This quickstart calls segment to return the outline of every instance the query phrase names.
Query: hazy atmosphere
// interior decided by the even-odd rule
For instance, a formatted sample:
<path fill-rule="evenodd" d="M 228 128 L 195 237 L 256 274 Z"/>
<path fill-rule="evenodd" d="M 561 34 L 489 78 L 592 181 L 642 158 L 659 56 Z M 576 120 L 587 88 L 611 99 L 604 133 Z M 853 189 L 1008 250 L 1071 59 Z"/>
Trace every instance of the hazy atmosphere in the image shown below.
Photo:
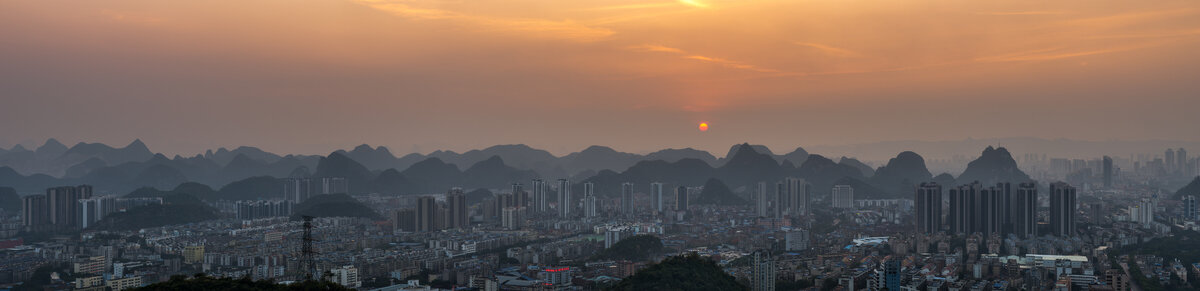
<path fill-rule="evenodd" d="M 907 291 L 917 290 L 1200 291 L 1200 1 L 748 0 L 0 0 L 0 290 L 43 291 L 275 290 L 280 291 Z"/>
<path fill-rule="evenodd" d="M 721 154 L 731 144 L 747 141 L 779 148 L 814 145 L 840 145 L 899 140 L 962 140 L 968 138 L 1030 137 L 1087 140 L 1163 140 L 1200 141 L 1200 133 L 1185 124 L 1200 124 L 1198 89 L 1200 14 L 1193 1 L 983 2 L 913 1 L 339 1 L 319 0 L 298 4 L 293 1 L 179 2 L 137 1 L 6 1 L 0 4 L 0 99 L 0 146 L 40 144 L 45 138 L 123 144 L 140 137 L 160 152 L 189 155 L 224 146 L 253 145 L 276 152 L 318 154 L 363 143 L 388 146 L 398 153 L 477 149 L 496 144 L 524 143 L 563 155 L 597 143 L 633 153 L 688 146 Z M 701 121 L 712 125 L 705 133 L 696 129 Z"/>

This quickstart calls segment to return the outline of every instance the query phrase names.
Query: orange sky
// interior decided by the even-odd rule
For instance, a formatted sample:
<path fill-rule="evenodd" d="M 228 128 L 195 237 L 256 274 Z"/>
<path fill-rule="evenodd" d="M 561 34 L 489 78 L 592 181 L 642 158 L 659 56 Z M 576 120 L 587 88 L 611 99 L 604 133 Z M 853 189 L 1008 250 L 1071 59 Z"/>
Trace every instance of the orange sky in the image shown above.
<path fill-rule="evenodd" d="M 722 153 L 732 143 L 747 141 L 779 148 L 906 139 L 950 139 L 1016 136 L 1087 139 L 1151 139 L 1200 140 L 1200 81 L 1200 3 L 1193 1 L 657 1 L 432 0 L 196 1 L 0 1 L 0 145 L 47 138 L 125 143 L 136 137 L 165 152 L 192 153 L 216 146 L 254 145 L 280 152 L 321 153 L 362 143 L 390 145 L 395 152 L 472 149 L 495 144 L 524 143 L 562 154 L 596 143 L 634 152 L 670 147 L 693 147 Z M 698 132 L 698 122 L 709 121 L 712 130 Z"/>

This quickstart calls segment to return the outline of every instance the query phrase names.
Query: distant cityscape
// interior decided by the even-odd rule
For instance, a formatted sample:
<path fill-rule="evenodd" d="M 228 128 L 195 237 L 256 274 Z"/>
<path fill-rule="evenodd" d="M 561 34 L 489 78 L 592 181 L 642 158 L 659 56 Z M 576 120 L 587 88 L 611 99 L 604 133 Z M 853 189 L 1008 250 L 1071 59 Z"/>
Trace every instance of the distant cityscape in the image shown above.
<path fill-rule="evenodd" d="M 635 283 L 638 274 L 669 258 L 693 254 L 709 259 L 737 283 L 751 290 L 1165 290 L 1194 288 L 1200 267 L 1194 239 L 1200 239 L 1196 198 L 1200 193 L 1200 161 L 1181 148 L 1120 158 L 1065 159 L 1029 154 L 1012 157 L 1005 148 L 987 148 L 957 176 L 931 174 L 921 156 L 907 151 L 874 170 L 807 154 L 802 161 L 780 160 L 751 145 L 735 145 L 719 165 L 698 161 L 643 161 L 621 171 L 597 170 L 588 176 L 507 180 L 529 170 L 506 167 L 502 161 L 482 161 L 462 174 L 456 170 L 389 171 L 364 167 L 372 161 L 332 154 L 317 161 L 315 175 L 302 164 L 285 177 L 253 174 L 218 188 L 187 181 L 165 190 L 154 188 L 162 179 L 138 178 L 144 183 L 128 194 L 88 185 L 46 187 L 43 194 L 5 189 L 15 205 L 3 205 L 0 249 L 0 284 L 18 289 L 35 285 L 50 290 L 125 290 L 198 273 L 217 278 L 246 278 L 286 283 L 316 279 L 362 290 L 608 290 Z M 498 181 L 494 187 L 450 187 L 435 193 L 411 193 L 448 175 L 467 181 Z M 39 177 L 18 175 L 3 180 L 26 186 Z M 479 178 L 481 163 L 508 169 Z M 99 166 L 92 173 L 113 171 Z"/>

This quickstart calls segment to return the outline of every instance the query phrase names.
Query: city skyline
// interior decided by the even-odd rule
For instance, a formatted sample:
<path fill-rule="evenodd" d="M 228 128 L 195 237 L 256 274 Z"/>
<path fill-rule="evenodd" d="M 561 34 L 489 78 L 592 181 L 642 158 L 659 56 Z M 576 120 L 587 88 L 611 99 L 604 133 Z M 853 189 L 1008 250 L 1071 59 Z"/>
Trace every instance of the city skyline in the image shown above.
<path fill-rule="evenodd" d="M 432 291 L 819 290 L 1200 290 L 1200 119 L 1200 3 L 1193 0 L 1132 1 L 746 0 L 315 0 L 183 1 L 99 0 L 91 1 L 0 1 L 0 290 L 428 290 Z"/>

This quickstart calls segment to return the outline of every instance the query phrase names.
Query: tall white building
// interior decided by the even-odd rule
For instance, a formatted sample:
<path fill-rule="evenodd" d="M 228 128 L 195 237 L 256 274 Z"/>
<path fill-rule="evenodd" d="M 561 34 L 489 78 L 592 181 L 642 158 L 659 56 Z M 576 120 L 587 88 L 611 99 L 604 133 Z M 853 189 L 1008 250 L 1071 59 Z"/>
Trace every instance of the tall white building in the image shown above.
<path fill-rule="evenodd" d="M 592 218 L 597 216 L 598 214 L 596 206 L 597 200 L 594 195 L 587 195 L 583 199 L 584 216 L 588 218 Z"/>
<path fill-rule="evenodd" d="M 775 263 L 768 251 L 759 250 L 751 254 L 752 258 L 752 262 L 751 291 L 774 291 L 776 283 L 775 268 Z"/>
<path fill-rule="evenodd" d="M 571 217 L 571 211 L 573 207 L 571 195 L 571 190 L 570 181 L 566 179 L 558 179 L 558 210 L 559 216 L 563 218 L 567 218 Z"/>
<path fill-rule="evenodd" d="M 808 230 L 800 229 L 793 229 L 785 232 L 785 247 L 787 251 L 798 251 L 807 250 L 809 247 L 810 234 Z"/>
<path fill-rule="evenodd" d="M 1192 195 L 1188 195 L 1183 197 L 1183 203 L 1184 215 L 1185 219 L 1194 220 L 1200 220 L 1200 212 L 1197 211 L 1197 205 L 1196 196 Z"/>
<path fill-rule="evenodd" d="M 785 208 L 788 215 L 794 217 L 804 215 L 808 212 L 809 197 L 810 197 L 809 191 L 810 185 L 804 179 L 792 178 L 786 178 L 784 181 L 785 190 L 787 196 Z"/>
<path fill-rule="evenodd" d="M 854 208 L 854 189 L 849 185 L 835 185 L 832 190 L 832 207 L 837 208 Z"/>
<path fill-rule="evenodd" d="M 583 199 L 582 199 L 584 215 L 586 217 L 593 217 L 597 216 L 596 203 L 596 199 L 594 191 L 594 183 L 590 182 L 583 183 Z"/>
<path fill-rule="evenodd" d="M 767 217 L 771 215 L 768 211 L 769 202 L 767 186 L 766 182 L 758 182 L 756 189 L 755 199 L 756 207 L 756 214 L 760 217 Z"/>
<path fill-rule="evenodd" d="M 1131 206 L 1128 211 L 1129 213 L 1129 219 L 1133 222 L 1140 224 L 1144 227 L 1149 227 L 1153 221 L 1154 217 L 1154 209 L 1153 202 L 1149 199 L 1144 198 L 1135 205 Z"/>
<path fill-rule="evenodd" d="M 522 227 L 523 219 L 521 216 L 521 214 L 526 207 L 507 207 L 502 210 L 502 227 L 509 230 L 517 230 Z"/>
<path fill-rule="evenodd" d="M 666 203 L 664 200 L 663 183 L 658 182 L 654 182 L 650 184 L 650 190 L 651 204 L 652 210 L 658 213 L 662 213 L 666 210 L 665 207 Z"/>
<path fill-rule="evenodd" d="M 548 186 L 545 181 L 538 179 L 533 179 L 530 186 L 533 193 L 533 212 L 538 213 L 546 213 L 549 209 Z"/>
<path fill-rule="evenodd" d="M 351 265 L 347 265 L 330 271 L 332 275 L 331 281 L 349 288 L 357 288 L 362 287 L 357 268 Z"/>
<path fill-rule="evenodd" d="M 634 183 L 623 183 L 621 187 L 621 209 L 622 214 L 629 215 L 633 215 L 634 211 L 633 199 L 633 195 Z"/>

